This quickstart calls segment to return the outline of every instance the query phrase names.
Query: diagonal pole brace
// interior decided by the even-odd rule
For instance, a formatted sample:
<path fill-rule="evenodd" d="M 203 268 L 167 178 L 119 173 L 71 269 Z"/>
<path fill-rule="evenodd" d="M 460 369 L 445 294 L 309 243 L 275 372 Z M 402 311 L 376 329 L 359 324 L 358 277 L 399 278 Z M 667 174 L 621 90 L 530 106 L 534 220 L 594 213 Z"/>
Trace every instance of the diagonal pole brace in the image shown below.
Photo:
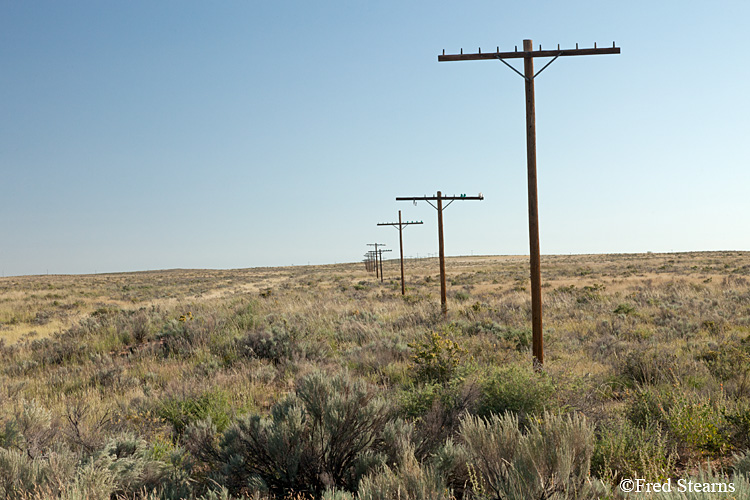
<path fill-rule="evenodd" d="M 504 64 L 509 68 L 526 80 L 530 80 L 530 78 L 526 76 L 519 71 L 514 67 L 507 62 L 502 58 L 498 57 L 498 60 Z M 558 58 L 563 53 L 559 53 L 537 72 L 533 76 L 531 79 L 534 79 Z"/>
<path fill-rule="evenodd" d="M 559 57 L 560 57 L 561 53 L 558 53 L 556 56 L 543 67 L 533 76 L 534 79 L 543 71 L 550 65 Z"/>
<path fill-rule="evenodd" d="M 502 58 L 498 57 L 498 60 L 504 64 L 520 76 L 526 80 L 527 78 L 524 74 L 519 71 L 514 67 L 507 62 Z"/>

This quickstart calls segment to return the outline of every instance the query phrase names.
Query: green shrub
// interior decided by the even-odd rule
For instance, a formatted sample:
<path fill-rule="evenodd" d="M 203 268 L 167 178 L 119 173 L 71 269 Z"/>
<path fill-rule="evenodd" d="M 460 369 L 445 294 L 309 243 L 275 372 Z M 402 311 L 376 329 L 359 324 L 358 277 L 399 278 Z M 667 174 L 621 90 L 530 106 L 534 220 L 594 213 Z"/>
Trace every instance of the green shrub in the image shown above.
<path fill-rule="evenodd" d="M 627 419 L 611 423 L 600 430 L 592 460 L 592 473 L 610 484 L 618 484 L 622 478 L 642 478 L 650 482 L 663 481 L 674 474 L 674 469 L 676 458 L 674 450 L 670 448 L 658 423 L 645 428 L 637 427 Z"/>
<path fill-rule="evenodd" d="M 60 496 L 61 499 L 70 500 L 110 500 L 116 489 L 116 481 L 111 471 L 105 468 L 98 466 L 94 462 L 89 462 L 79 467 L 72 479 L 68 482 L 64 492 Z M 40 495 L 40 498 L 48 498 L 52 495 L 46 494 L 44 496 Z"/>
<path fill-rule="evenodd" d="M 217 389 L 193 396 L 182 396 L 169 398 L 161 402 L 156 409 L 156 413 L 159 417 L 172 424 L 175 435 L 180 436 L 191 423 L 210 418 L 220 432 L 228 427 L 233 412 L 228 394 L 221 390 Z"/>
<path fill-rule="evenodd" d="M 628 410 L 628 417 L 635 424 L 643 428 L 658 424 L 667 434 L 671 442 L 678 447 L 679 454 L 716 454 L 728 447 L 729 442 L 724 418 L 720 409 L 708 399 L 684 393 L 676 389 L 639 388 L 634 394 L 634 398 Z"/>
<path fill-rule="evenodd" d="M 624 303 L 620 303 L 613 311 L 614 314 L 623 315 L 630 315 L 636 313 L 636 308 L 630 304 Z"/>
<path fill-rule="evenodd" d="M 534 415 L 542 413 L 546 409 L 551 411 L 559 407 L 554 397 L 556 391 L 554 383 L 546 372 L 536 373 L 530 365 L 514 365 L 497 371 L 482 382 L 481 395 L 478 403 L 477 414 L 481 416 L 489 416 L 493 414 L 499 414 L 510 411 L 518 414 L 523 418 L 527 415 Z"/>
<path fill-rule="evenodd" d="M 708 346 L 697 356 L 698 360 L 703 362 L 714 376 L 723 382 L 728 392 L 733 392 L 739 395 L 746 394 L 750 386 L 750 344 L 742 340 L 733 339 L 719 345 Z"/>
<path fill-rule="evenodd" d="M 727 423 L 726 431 L 728 432 L 732 446 L 736 449 L 746 449 L 750 448 L 750 403 L 744 400 L 740 400 L 731 408 L 723 408 L 722 413 Z"/>
<path fill-rule="evenodd" d="M 422 460 L 432 455 L 438 448 L 442 446 L 446 439 L 454 435 L 458 429 L 463 414 L 474 411 L 479 394 L 479 386 L 472 381 L 465 382 L 455 378 L 451 383 L 444 385 L 437 384 L 427 385 L 406 394 L 414 394 L 414 399 L 405 399 L 407 403 L 412 403 L 412 406 L 401 406 L 407 418 L 414 418 L 415 428 L 413 439 L 416 448 L 415 452 L 418 459 Z"/>
<path fill-rule="evenodd" d="M 424 339 L 408 344 L 415 351 L 411 358 L 414 365 L 414 369 L 417 380 L 425 382 L 433 382 L 443 384 L 449 382 L 455 374 L 458 367 L 464 359 L 466 351 L 458 345 L 455 341 L 444 338 L 438 333 L 433 331 L 426 335 Z"/>
<path fill-rule="evenodd" d="M 357 500 L 357 495 L 344 490 L 332 489 L 328 489 L 322 494 L 321 500 Z"/>
<path fill-rule="evenodd" d="M 407 418 L 419 418 L 430 410 L 433 406 L 435 402 L 441 398 L 443 391 L 443 386 L 435 383 L 429 384 L 430 383 L 415 386 L 406 391 L 404 391 L 399 395 L 401 414 Z"/>
<path fill-rule="evenodd" d="M 508 327 L 501 330 L 498 334 L 498 338 L 503 341 L 508 342 L 515 346 L 515 350 L 522 351 L 528 350 L 531 346 L 532 336 L 532 330 L 528 328 L 512 328 Z"/>

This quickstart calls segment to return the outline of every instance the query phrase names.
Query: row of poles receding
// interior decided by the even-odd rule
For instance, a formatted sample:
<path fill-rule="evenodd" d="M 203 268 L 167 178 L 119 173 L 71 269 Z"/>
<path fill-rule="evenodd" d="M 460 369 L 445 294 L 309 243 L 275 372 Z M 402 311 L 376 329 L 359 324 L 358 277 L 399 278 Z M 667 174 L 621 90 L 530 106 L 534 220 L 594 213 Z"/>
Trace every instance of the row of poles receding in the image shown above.
<path fill-rule="evenodd" d="M 464 194 L 457 196 L 443 196 L 439 190 L 435 196 L 407 197 L 397 197 L 395 201 L 411 201 L 415 204 L 419 201 L 425 201 L 437 210 L 439 258 L 441 291 L 441 308 L 443 315 L 447 317 L 447 298 L 443 223 L 443 210 L 455 201 L 484 200 L 482 193 L 477 196 L 468 196 Z M 380 226 L 394 226 L 399 232 L 400 265 L 401 275 L 401 293 L 405 296 L 405 283 L 403 241 L 403 229 L 410 225 L 421 225 L 424 221 L 402 221 L 401 210 L 398 210 L 398 222 L 386 222 L 376 224 Z M 380 263 L 379 269 L 381 282 L 383 281 L 382 262 L 382 252 L 387 250 L 382 250 L 383 244 L 373 243 L 367 246 L 374 246 L 375 250 L 366 254 L 365 264 L 368 271 L 375 269 L 376 277 L 378 277 L 378 258 Z M 443 201 L 449 202 L 443 207 Z M 377 250 L 379 245 L 381 249 Z M 374 259 L 374 267 L 372 263 Z"/>
<path fill-rule="evenodd" d="M 532 39 L 523 40 L 523 50 L 519 52 L 517 46 L 513 52 L 500 52 L 498 47 L 496 52 L 482 53 L 481 48 L 474 54 L 464 54 L 462 48 L 459 54 L 446 55 L 444 49 L 437 62 L 481 60 L 498 60 L 523 78 L 525 87 L 527 147 L 527 175 L 529 226 L 532 321 L 532 350 L 536 370 L 541 368 L 544 362 L 542 318 L 541 273 L 537 189 L 535 109 L 534 79 L 559 57 L 605 54 L 620 54 L 620 48 L 613 42 L 612 47 L 599 47 L 579 49 L 577 43 L 575 49 L 552 49 L 542 50 L 541 44 L 538 51 L 534 51 Z M 408 197 L 397 197 L 396 201 L 426 201 L 437 210 L 441 289 L 441 306 L 443 315 L 447 317 L 447 309 L 442 211 L 452 202 L 458 200 L 483 200 L 482 193 L 477 197 L 445 197 L 438 191 L 436 196 Z M 398 228 L 401 254 L 401 274 L 402 294 L 405 294 L 402 231 L 406 224 L 401 222 L 401 214 L 399 210 L 399 223 L 381 223 L 377 225 L 391 225 Z M 553 58 L 538 72 L 534 73 L 534 60 L 538 58 Z M 523 73 L 506 61 L 506 59 L 523 59 L 524 69 Z M 382 253 L 380 275 L 382 280 Z M 444 200 L 451 200 L 443 207 Z"/>

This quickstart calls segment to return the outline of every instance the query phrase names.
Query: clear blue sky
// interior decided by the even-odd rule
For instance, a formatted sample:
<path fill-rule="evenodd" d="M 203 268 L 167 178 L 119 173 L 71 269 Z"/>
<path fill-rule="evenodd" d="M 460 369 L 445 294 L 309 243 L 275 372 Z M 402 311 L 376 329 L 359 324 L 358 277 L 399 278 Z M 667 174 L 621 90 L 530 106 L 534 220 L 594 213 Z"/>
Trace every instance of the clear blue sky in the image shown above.
<path fill-rule="evenodd" d="M 437 63 L 440 51 L 511 50 L 528 37 L 544 47 L 608 45 L 616 41 L 623 54 L 559 59 L 536 80 L 541 247 L 543 254 L 750 249 L 750 154 L 750 66 L 747 54 L 750 1 L 693 2 L 677 1 L 584 2 L 225 1 L 27 2 L 5 0 L 0 2 L 0 264 L 2 274 L 84 273 L 173 268 L 230 268 L 360 261 L 370 242 L 384 242 L 397 251 L 397 230 L 375 226 L 395 219 L 400 208 L 405 219 L 426 222 L 405 231 L 406 255 L 437 253 L 436 212 L 426 204 L 396 203 L 395 196 L 484 192 L 485 201 L 455 203 L 444 212 L 447 254 L 528 254 L 523 80 L 497 61 Z"/>

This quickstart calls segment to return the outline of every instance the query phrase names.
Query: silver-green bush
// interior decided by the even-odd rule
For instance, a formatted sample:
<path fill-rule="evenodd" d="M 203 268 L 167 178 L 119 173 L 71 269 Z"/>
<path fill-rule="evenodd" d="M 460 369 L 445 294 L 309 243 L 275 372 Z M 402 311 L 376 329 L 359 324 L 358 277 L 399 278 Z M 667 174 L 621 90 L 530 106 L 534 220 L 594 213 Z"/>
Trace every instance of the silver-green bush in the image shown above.
<path fill-rule="evenodd" d="M 580 414 L 560 415 L 545 412 L 542 416 L 531 420 L 525 433 L 520 430 L 517 416 L 511 413 L 493 415 L 486 419 L 468 415 L 461 424 L 460 435 L 469 453 L 470 469 L 475 469 L 475 489 L 481 489 L 486 486 L 497 497 L 505 499 L 518 499 L 585 498 L 590 488 L 588 477 L 594 442 L 594 429 Z"/>
<path fill-rule="evenodd" d="M 384 446 L 382 435 L 390 413 L 387 406 L 363 381 L 352 381 L 347 374 L 330 377 L 319 372 L 301 379 L 295 392 L 273 406 L 269 417 L 254 415 L 241 418 L 225 432 L 216 450 L 212 453 L 207 431 L 203 430 L 202 456 L 213 462 L 220 483 L 226 485 L 233 495 L 245 489 L 267 489 L 275 493 L 294 491 L 320 492 L 327 487 L 354 489 L 362 476 L 385 461 Z M 194 435 L 196 431 L 191 430 L 187 435 Z"/>

